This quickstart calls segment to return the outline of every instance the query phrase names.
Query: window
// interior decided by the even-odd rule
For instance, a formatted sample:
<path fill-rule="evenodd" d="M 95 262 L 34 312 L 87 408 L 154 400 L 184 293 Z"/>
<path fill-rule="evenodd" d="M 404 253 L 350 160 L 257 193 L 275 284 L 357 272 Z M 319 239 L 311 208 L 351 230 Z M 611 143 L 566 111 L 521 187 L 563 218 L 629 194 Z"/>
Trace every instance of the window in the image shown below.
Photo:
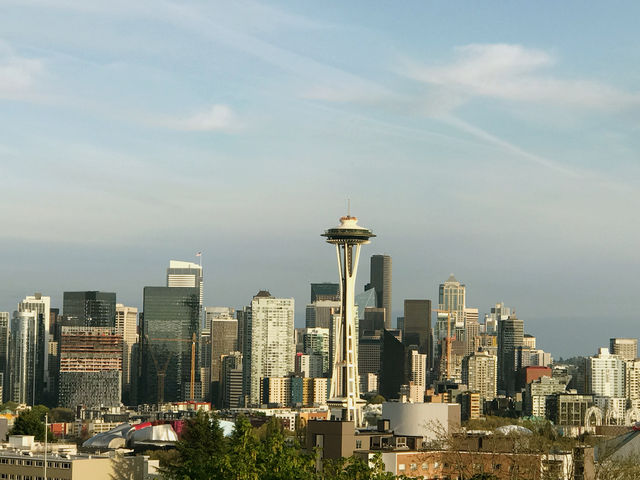
<path fill-rule="evenodd" d="M 356 449 L 361 449 L 362 447 L 362 440 L 356 440 Z"/>
<path fill-rule="evenodd" d="M 406 467 L 405 468 L 405 464 L 399 464 L 398 466 L 398 470 L 401 471 L 405 471 Z"/>
<path fill-rule="evenodd" d="M 411 463 L 410 466 L 410 470 L 413 471 L 417 470 L 417 464 L 415 463 Z"/>
<path fill-rule="evenodd" d="M 421 470 L 426 470 L 424 471 L 428 470 L 429 466 L 428 463 L 424 462 L 426 463 L 423 463 L 421 468 L 423 469 Z"/>

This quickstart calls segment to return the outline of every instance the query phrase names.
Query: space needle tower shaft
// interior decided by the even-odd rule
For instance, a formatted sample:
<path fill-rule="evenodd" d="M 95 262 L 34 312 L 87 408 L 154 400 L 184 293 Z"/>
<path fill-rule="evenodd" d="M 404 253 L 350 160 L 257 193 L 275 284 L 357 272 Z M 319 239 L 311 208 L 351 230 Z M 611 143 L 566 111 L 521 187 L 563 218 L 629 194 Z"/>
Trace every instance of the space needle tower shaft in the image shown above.
<path fill-rule="evenodd" d="M 334 338 L 334 351 L 333 366 L 328 404 L 331 411 L 332 417 L 347 421 L 353 421 L 357 427 L 362 425 L 362 406 L 363 402 L 360 398 L 357 351 L 357 338 L 355 324 L 355 283 L 361 245 L 370 243 L 369 239 L 375 236 L 372 231 L 357 225 L 357 218 L 348 215 L 341 218 L 339 227 L 328 229 L 323 235 L 327 242 L 336 246 L 341 300 L 340 321 L 336 322 L 332 334 Z"/>

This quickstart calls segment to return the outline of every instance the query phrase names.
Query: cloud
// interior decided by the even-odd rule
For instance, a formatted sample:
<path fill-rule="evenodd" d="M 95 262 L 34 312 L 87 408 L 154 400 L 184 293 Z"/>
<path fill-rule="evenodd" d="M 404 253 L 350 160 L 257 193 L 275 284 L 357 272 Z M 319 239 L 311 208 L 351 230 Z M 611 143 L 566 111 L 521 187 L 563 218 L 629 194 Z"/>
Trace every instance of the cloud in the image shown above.
<path fill-rule="evenodd" d="M 161 126 L 177 130 L 198 132 L 215 131 L 231 131 L 240 129 L 243 126 L 236 115 L 230 107 L 220 104 L 216 104 L 205 111 L 196 113 L 190 116 L 180 118 L 166 119 L 155 123 Z"/>
<path fill-rule="evenodd" d="M 456 59 L 447 65 L 441 66 L 426 66 L 407 61 L 402 72 L 412 79 L 445 89 L 458 96 L 465 95 L 468 99 L 477 96 L 513 101 L 535 103 L 544 102 L 557 105 L 606 110 L 616 110 L 640 106 L 640 94 L 625 92 L 599 82 L 582 79 L 563 79 L 546 72 L 557 63 L 557 59 L 552 55 L 542 50 L 509 44 L 472 44 L 455 48 Z"/>
<path fill-rule="evenodd" d="M 6 43 L 0 42 L 0 99 L 23 99 L 29 97 L 33 92 L 37 80 L 41 75 L 44 69 L 42 60 L 22 57 L 16 54 Z"/>

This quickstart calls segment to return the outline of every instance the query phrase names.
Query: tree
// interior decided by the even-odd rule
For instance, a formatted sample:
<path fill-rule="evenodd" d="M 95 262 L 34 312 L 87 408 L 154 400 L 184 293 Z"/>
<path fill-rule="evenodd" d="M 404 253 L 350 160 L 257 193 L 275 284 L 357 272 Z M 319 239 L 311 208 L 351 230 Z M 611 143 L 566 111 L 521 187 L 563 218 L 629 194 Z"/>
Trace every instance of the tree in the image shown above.
<path fill-rule="evenodd" d="M 229 441 L 228 453 L 225 466 L 229 479 L 242 480 L 260 480 L 262 472 L 258 464 L 258 450 L 260 443 L 248 419 L 241 414 L 236 420 L 234 431 Z"/>
<path fill-rule="evenodd" d="M 225 479 L 223 461 L 226 448 L 225 441 L 217 417 L 212 417 L 208 414 L 200 410 L 195 417 L 187 421 L 180 441 L 176 443 L 177 457 L 162 470 L 167 478 L 179 480 Z"/>
<path fill-rule="evenodd" d="M 44 423 L 45 415 L 49 412 L 48 408 L 42 405 L 37 405 L 28 410 L 23 410 L 15 421 L 12 430 L 8 433 L 11 435 L 33 435 L 37 441 L 44 441 L 45 427 Z M 49 430 L 47 439 L 51 442 L 54 438 L 51 432 Z"/>
<path fill-rule="evenodd" d="M 52 408 L 49 413 L 51 422 L 63 422 L 70 423 L 75 421 L 75 414 L 72 409 L 60 407 Z"/>

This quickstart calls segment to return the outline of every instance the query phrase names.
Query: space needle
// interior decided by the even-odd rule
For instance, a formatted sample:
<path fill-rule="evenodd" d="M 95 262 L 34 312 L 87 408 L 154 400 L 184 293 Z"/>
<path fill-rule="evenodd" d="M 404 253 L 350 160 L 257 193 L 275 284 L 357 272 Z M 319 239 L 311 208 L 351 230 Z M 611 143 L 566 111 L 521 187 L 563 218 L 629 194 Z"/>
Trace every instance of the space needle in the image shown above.
<path fill-rule="evenodd" d="M 356 427 L 362 426 L 362 407 L 365 402 L 360 397 L 357 351 L 357 338 L 355 326 L 355 282 L 361 245 L 370 243 L 369 239 L 375 236 L 371 230 L 357 225 L 357 218 L 349 215 L 340 218 L 340 223 L 338 227 L 328 229 L 321 236 L 325 236 L 327 242 L 336 246 L 340 287 L 341 304 L 340 321 L 336 322 L 332 333 L 335 339 L 333 364 L 328 405 L 331 412 L 331 417 L 345 421 L 353 421 Z"/>

